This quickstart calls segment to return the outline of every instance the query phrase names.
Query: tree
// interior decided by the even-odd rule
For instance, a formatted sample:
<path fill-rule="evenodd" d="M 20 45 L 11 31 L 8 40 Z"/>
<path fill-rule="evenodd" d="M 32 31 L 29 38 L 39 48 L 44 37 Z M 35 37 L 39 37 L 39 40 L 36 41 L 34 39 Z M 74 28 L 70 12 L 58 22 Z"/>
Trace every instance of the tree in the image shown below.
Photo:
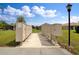
<path fill-rule="evenodd" d="M 77 34 L 78 32 L 79 34 L 79 26 L 77 26 L 75 30 Z"/>
<path fill-rule="evenodd" d="M 11 23 L 10 25 L 15 27 L 16 25 L 16 23 Z"/>
<path fill-rule="evenodd" d="M 23 16 L 18 16 L 17 21 L 18 22 L 24 22 L 25 24 L 25 21 Z"/>
<path fill-rule="evenodd" d="M 1 20 L 0 21 L 0 28 L 4 28 L 8 25 L 5 21 Z"/>

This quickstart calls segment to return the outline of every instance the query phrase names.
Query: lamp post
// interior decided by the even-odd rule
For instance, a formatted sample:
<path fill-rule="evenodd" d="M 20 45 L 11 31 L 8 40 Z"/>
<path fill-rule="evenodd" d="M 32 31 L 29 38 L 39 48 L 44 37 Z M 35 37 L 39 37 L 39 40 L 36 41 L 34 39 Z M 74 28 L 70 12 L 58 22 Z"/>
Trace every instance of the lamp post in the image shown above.
<path fill-rule="evenodd" d="M 70 13 L 72 5 L 69 3 L 68 3 L 66 7 L 68 12 L 68 36 L 69 34 L 68 41 L 68 45 L 70 48 Z"/>

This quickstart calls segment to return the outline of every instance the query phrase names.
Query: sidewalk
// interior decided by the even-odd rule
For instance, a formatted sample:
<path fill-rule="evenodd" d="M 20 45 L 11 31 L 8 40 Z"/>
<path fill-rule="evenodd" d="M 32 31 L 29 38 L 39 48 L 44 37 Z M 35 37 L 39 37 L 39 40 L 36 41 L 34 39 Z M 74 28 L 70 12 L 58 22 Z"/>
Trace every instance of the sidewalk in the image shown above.
<path fill-rule="evenodd" d="M 49 39 L 47 39 L 43 36 L 38 33 L 33 33 L 26 39 L 25 43 L 24 41 L 20 47 L 24 47 L 22 48 L 26 47 L 24 48 L 30 47 L 34 47 L 38 48 L 43 47 L 60 47 L 58 46 L 54 46 L 54 44 L 52 44 L 52 43 L 47 40 Z"/>
<path fill-rule="evenodd" d="M 29 38 L 25 40 L 27 41 L 23 42 L 22 46 L 19 47 L 41 47 L 42 46 L 38 35 L 37 33 L 33 33 L 28 37 Z"/>
<path fill-rule="evenodd" d="M 38 33 L 33 33 L 25 40 L 27 41 L 23 42 L 24 43 L 20 46 L 16 47 L 0 47 L 0 55 L 73 55 L 65 49 L 64 49 L 59 46 L 55 46 L 48 41 L 45 37 L 41 36 L 40 37 Z"/>
<path fill-rule="evenodd" d="M 71 53 L 64 49 L 60 48 L 22 48 L 18 47 L 14 48 L 15 47 L 11 48 L 13 47 L 0 47 L 0 55 L 71 55 Z"/>

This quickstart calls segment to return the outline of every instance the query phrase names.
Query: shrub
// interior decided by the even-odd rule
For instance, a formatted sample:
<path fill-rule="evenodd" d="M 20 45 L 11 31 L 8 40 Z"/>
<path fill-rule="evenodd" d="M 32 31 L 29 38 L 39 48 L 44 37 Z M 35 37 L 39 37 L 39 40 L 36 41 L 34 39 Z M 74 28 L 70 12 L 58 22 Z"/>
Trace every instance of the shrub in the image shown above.
<path fill-rule="evenodd" d="M 24 22 L 25 24 L 24 16 L 18 16 L 17 21 L 18 22 Z"/>
<path fill-rule="evenodd" d="M 79 27 L 78 25 L 75 29 L 76 33 L 79 33 Z"/>

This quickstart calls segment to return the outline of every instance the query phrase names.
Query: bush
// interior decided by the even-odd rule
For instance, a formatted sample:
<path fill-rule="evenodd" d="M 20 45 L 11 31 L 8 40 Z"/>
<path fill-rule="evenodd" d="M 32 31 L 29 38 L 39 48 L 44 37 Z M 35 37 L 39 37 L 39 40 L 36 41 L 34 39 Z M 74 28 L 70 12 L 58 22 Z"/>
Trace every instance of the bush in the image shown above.
<path fill-rule="evenodd" d="M 25 24 L 24 16 L 18 16 L 17 21 L 18 22 L 24 22 Z"/>
<path fill-rule="evenodd" d="M 78 32 L 79 34 L 79 26 L 77 26 L 75 30 L 77 34 Z"/>

